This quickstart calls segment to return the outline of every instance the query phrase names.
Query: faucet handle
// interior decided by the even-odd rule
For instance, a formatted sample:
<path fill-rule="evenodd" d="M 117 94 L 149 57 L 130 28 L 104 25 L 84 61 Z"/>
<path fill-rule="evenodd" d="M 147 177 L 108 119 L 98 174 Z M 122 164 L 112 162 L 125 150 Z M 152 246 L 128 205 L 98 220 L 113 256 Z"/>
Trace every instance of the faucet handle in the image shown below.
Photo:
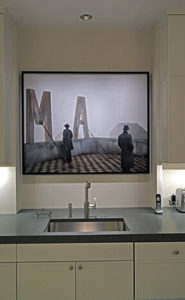
<path fill-rule="evenodd" d="M 68 203 L 68 218 L 72 218 L 72 203 Z"/>
<path fill-rule="evenodd" d="M 96 208 L 96 203 L 89 203 L 89 208 L 97 209 Z"/>
<path fill-rule="evenodd" d="M 91 183 L 87 181 L 85 183 L 85 188 L 88 189 L 91 187 Z"/>
<path fill-rule="evenodd" d="M 97 209 L 96 208 L 96 196 L 95 198 L 94 196 L 93 201 L 92 203 L 89 203 L 89 208 Z"/>

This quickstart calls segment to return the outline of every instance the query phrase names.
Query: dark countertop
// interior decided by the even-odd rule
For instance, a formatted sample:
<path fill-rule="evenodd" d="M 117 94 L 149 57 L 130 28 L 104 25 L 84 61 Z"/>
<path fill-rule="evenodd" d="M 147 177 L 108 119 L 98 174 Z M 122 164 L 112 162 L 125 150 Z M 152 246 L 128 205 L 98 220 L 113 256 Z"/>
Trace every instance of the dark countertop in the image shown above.
<path fill-rule="evenodd" d="M 0 215 L 0 243 L 51 243 L 75 243 L 104 242 L 178 242 L 185 241 L 185 214 L 177 212 L 174 208 L 165 208 L 162 215 L 155 215 L 153 208 L 98 208 L 95 210 L 90 210 L 91 214 L 92 214 L 99 218 L 103 216 L 108 218 L 124 218 L 129 229 L 128 231 L 94 232 L 89 233 L 65 232 L 48 233 L 44 231 L 48 223 L 50 218 L 48 214 L 37 214 L 41 212 L 48 212 L 48 209 L 44 210 L 23 210 L 15 215 Z M 68 209 L 51 209 L 52 214 L 51 219 L 61 218 L 65 219 L 68 218 Z M 73 209 L 73 218 L 83 218 L 83 209 Z"/>

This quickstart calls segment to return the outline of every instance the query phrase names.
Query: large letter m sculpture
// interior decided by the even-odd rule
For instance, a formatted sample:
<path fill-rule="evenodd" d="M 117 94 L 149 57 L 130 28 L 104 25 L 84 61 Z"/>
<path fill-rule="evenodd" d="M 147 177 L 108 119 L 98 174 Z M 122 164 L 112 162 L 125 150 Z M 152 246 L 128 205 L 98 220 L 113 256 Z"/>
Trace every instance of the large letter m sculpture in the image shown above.
<path fill-rule="evenodd" d="M 44 125 L 47 130 L 47 131 L 45 129 L 45 140 L 47 141 L 51 139 L 52 135 L 51 111 L 51 97 L 50 92 L 46 91 L 43 92 L 41 100 L 40 107 L 39 107 L 35 93 L 35 89 L 26 89 L 26 143 L 34 143 L 34 120 L 37 125 Z M 48 131 L 50 135 L 50 137 L 47 132 Z"/>

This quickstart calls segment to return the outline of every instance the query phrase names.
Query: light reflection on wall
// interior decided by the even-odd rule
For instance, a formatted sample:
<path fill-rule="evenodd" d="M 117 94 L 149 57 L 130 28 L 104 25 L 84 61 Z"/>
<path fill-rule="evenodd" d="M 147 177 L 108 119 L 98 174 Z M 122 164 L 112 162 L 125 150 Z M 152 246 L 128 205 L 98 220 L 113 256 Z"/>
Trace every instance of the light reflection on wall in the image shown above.
<path fill-rule="evenodd" d="M 185 188 L 185 169 L 176 169 L 172 168 L 174 169 L 162 169 L 162 176 L 161 173 L 158 173 L 157 177 L 157 181 L 159 181 L 162 187 L 161 189 L 161 193 L 163 202 L 163 206 L 168 206 L 170 197 L 174 192 L 175 195 L 177 187 L 178 188 Z M 160 175 L 160 179 L 159 177 Z"/>
<path fill-rule="evenodd" d="M 185 170 L 163 170 L 163 172 L 164 180 L 166 181 L 165 184 L 168 184 L 169 188 L 171 186 L 172 189 L 181 187 L 184 188 L 185 186 Z"/>
<path fill-rule="evenodd" d="M 0 188 L 5 184 L 7 183 L 8 179 L 8 168 L 6 167 L 0 167 Z"/>
<path fill-rule="evenodd" d="M 8 167 L 2 166 L 0 166 L 0 214 L 7 214 L 11 213 L 12 214 L 16 213 L 16 168 L 12 166 Z"/>

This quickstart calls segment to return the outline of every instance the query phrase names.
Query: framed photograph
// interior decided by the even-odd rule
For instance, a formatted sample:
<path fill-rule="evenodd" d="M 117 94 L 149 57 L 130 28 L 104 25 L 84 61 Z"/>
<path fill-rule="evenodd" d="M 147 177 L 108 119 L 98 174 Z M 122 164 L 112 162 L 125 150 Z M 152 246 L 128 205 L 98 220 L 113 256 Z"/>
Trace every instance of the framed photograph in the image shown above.
<path fill-rule="evenodd" d="M 22 122 L 23 170 L 23 174 L 124 174 L 149 173 L 149 72 L 22 72 Z"/>

